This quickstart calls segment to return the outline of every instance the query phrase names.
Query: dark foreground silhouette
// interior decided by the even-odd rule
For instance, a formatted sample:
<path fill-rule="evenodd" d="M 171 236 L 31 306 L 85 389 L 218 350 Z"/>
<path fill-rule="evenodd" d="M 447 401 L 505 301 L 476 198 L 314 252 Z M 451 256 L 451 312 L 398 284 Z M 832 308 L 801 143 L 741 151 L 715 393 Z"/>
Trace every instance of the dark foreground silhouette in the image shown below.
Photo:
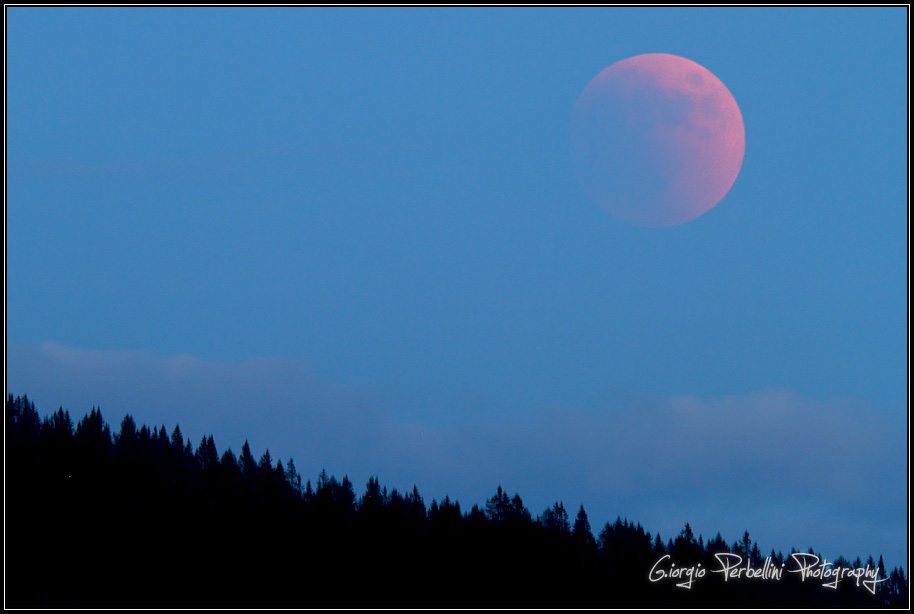
<path fill-rule="evenodd" d="M 257 462 L 246 442 L 237 458 L 230 449 L 219 455 L 212 437 L 204 437 L 195 449 L 178 428 L 137 426 L 128 414 L 114 436 L 96 408 L 75 425 L 62 409 L 42 420 L 27 397 L 8 397 L 6 411 L 6 558 L 5 595 L 7 607 L 713 607 L 908 607 L 908 587 L 903 569 L 886 572 L 882 562 L 838 559 L 833 566 L 849 570 L 832 589 L 829 576 L 816 578 L 813 553 L 763 554 L 747 533 L 730 546 L 719 535 L 706 542 L 687 525 L 676 538 L 665 541 L 626 519 L 606 524 L 596 539 L 582 506 L 573 519 L 558 501 L 534 519 L 518 495 L 510 496 L 499 486 L 483 508 L 465 509 L 447 498 L 426 504 L 416 488 L 405 494 L 381 486 L 377 478 L 371 478 L 359 498 L 349 480 L 320 474 L 314 486 L 303 481 L 292 460 L 274 463 L 268 451 Z M 867 567 L 875 576 L 849 575 Z"/>

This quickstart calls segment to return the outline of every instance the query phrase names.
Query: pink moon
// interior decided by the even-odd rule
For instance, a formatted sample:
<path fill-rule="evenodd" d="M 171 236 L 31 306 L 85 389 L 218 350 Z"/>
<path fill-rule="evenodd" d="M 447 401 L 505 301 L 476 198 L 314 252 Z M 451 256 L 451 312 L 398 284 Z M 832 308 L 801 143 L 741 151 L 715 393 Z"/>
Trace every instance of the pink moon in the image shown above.
<path fill-rule="evenodd" d="M 614 217 L 634 225 L 650 227 L 667 227 L 686 223 L 706 213 L 721 201 L 733 185 L 740 170 L 745 152 L 745 134 L 742 116 L 735 99 L 723 83 L 707 69 L 689 59 L 667 54 L 645 54 L 619 61 L 600 72 L 585 88 L 576 102 L 572 116 L 572 140 L 576 172 L 583 190 Z"/>

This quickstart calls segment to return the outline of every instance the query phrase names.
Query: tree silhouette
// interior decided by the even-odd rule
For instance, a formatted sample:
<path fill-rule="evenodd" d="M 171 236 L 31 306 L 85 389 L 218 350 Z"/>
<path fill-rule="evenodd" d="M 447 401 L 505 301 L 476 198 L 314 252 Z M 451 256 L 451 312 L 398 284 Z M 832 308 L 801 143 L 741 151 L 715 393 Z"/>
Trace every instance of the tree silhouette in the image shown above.
<path fill-rule="evenodd" d="M 780 582 L 724 582 L 715 574 L 687 592 L 671 583 L 649 583 L 648 570 L 664 555 L 683 566 L 691 560 L 707 569 L 716 553 L 736 552 L 757 566 L 764 559 L 746 531 L 731 549 L 719 533 L 706 542 L 687 525 L 668 543 L 625 518 L 607 522 L 595 541 L 583 504 L 570 524 L 565 505 L 558 500 L 533 521 L 519 494 L 510 497 L 500 485 L 483 509 L 474 504 L 467 513 L 449 497 L 426 504 L 416 485 L 402 494 L 382 486 L 377 476 L 369 478 L 363 495 L 357 498 L 347 475 L 340 481 L 322 469 L 313 488 L 310 478 L 305 485 L 293 460 L 274 462 L 267 450 L 257 463 L 246 441 L 238 458 L 229 448 L 220 457 L 212 435 L 203 436 L 195 451 L 176 425 L 169 439 L 166 427 L 138 426 L 128 414 L 114 436 L 96 407 L 74 425 L 69 413 L 61 408 L 42 420 L 27 396 L 7 399 L 6 438 L 6 594 L 9 607 L 109 608 L 344 607 L 721 607 L 908 607 L 907 577 L 903 569 L 886 570 L 882 557 L 866 559 L 881 578 L 874 595 L 848 581 L 831 592 L 812 582 L 801 582 L 794 574 Z M 790 559 L 771 550 L 771 559 L 782 565 Z M 841 556 L 835 564 L 851 565 Z"/>
<path fill-rule="evenodd" d="M 547 533 L 552 532 L 562 537 L 572 534 L 568 516 L 563 504 L 559 502 L 555 502 L 552 507 L 545 509 L 540 518 L 542 524 Z"/>
<path fill-rule="evenodd" d="M 591 526 L 582 504 L 576 517 L 573 529 L 573 536 L 578 543 L 587 548 L 596 547 L 596 543 L 592 533 Z"/>

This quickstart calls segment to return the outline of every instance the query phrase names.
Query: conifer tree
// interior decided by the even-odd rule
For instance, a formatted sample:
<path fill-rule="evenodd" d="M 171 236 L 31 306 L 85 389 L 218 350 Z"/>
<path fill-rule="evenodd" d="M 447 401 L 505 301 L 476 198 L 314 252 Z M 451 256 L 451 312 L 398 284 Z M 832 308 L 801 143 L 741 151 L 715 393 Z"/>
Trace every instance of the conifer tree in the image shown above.
<path fill-rule="evenodd" d="M 573 536 L 578 543 L 589 547 L 595 545 L 595 540 L 593 536 L 588 518 L 583 506 L 582 504 L 576 517 L 573 529 Z"/>

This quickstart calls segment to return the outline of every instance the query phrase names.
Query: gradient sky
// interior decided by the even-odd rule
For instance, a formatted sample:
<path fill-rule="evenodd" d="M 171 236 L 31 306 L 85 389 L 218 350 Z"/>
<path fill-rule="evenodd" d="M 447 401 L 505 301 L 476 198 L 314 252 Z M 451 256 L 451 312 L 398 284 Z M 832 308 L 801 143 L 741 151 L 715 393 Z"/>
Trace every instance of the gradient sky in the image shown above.
<path fill-rule="evenodd" d="M 305 477 L 349 474 L 360 495 L 370 474 L 388 486 L 482 505 L 498 486 L 521 494 L 534 516 L 558 498 L 570 509 L 584 503 L 596 532 L 620 514 L 669 539 L 689 521 L 696 532 L 735 541 L 747 528 L 764 550 L 814 547 L 830 558 L 885 554 L 887 565 L 907 565 L 907 8 L 479 9 L 7 8 L 7 392 L 30 395 L 44 415 L 62 406 L 78 418 L 97 405 L 115 428 L 127 411 L 146 424 L 180 425 L 194 443 L 211 432 L 220 451 L 249 439 L 253 450 L 294 461 Z M 689 224 L 660 230 L 625 225 L 590 201 L 576 182 L 570 145 L 571 110 L 593 76 L 617 60 L 644 53 L 675 53 L 699 63 L 720 78 L 739 103 L 746 129 L 746 154 L 736 184 L 716 208 Z"/>

